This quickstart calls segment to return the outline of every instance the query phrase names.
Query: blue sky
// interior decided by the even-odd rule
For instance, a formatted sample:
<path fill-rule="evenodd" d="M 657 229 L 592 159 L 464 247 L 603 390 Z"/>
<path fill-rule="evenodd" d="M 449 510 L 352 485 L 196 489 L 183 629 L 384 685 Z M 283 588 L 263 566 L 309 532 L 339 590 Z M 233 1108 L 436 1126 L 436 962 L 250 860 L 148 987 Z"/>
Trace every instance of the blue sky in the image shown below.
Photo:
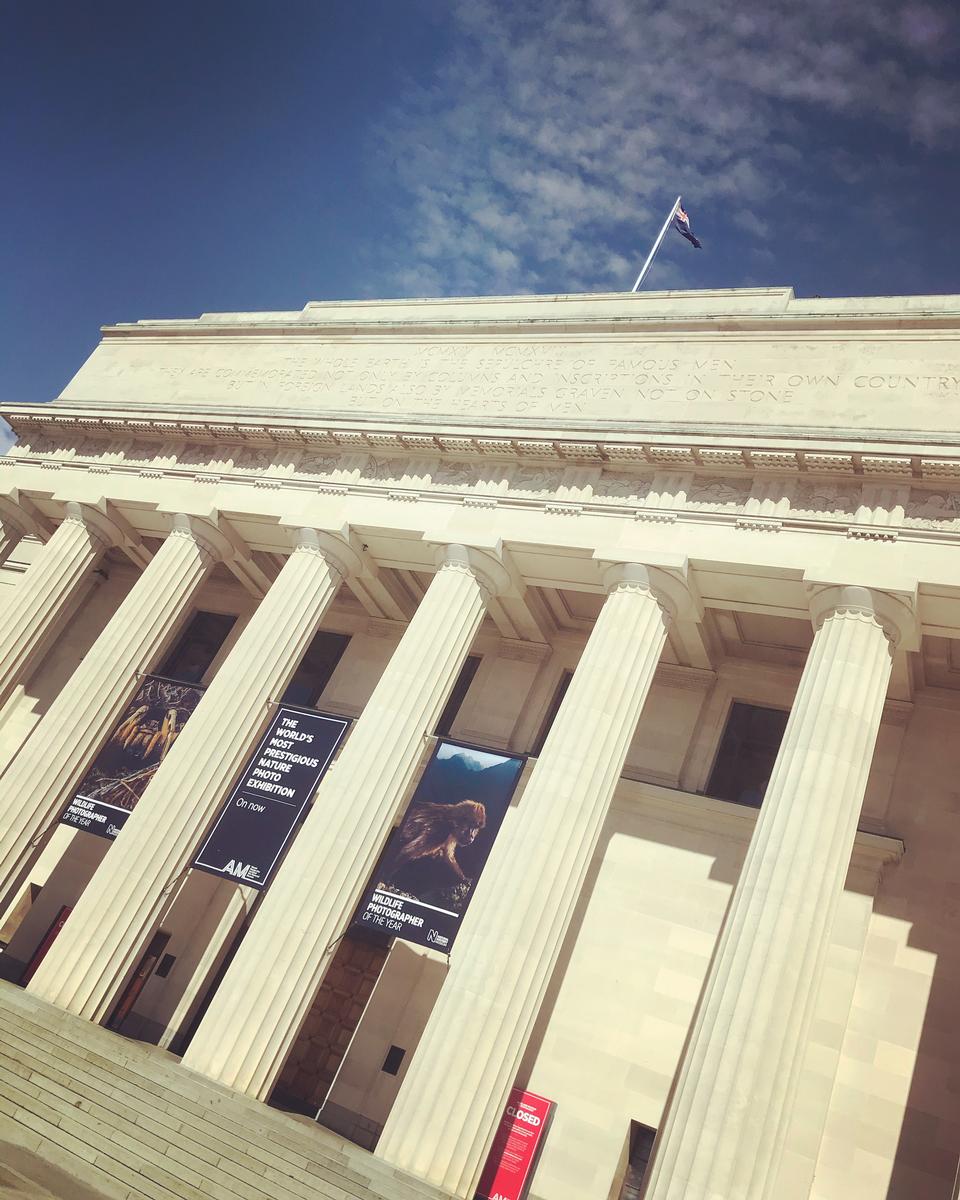
<path fill-rule="evenodd" d="M 960 19 L 952 3 L 887 0 L 677 0 L 669 5 L 651 0 L 369 0 L 353 5 L 320 0 L 166 0 L 162 5 L 66 0 L 6 0 L 0 32 L 0 401 L 45 400 L 57 394 L 96 342 L 100 323 L 235 309 L 299 309 L 310 298 L 628 289 L 667 207 L 681 190 L 704 251 L 671 234 L 648 287 L 792 285 L 805 296 L 960 291 L 960 242 L 955 227 L 960 121 Z"/>

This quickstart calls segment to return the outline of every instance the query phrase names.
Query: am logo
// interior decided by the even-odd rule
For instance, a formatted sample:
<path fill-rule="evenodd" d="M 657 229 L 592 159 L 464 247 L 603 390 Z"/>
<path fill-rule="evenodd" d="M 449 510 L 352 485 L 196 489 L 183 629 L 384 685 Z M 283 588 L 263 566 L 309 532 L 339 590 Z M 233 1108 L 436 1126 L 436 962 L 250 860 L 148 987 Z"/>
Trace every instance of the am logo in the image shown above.
<path fill-rule="evenodd" d="M 259 870 L 252 864 L 244 864 L 239 860 L 232 859 L 223 867 L 223 874 L 229 874 L 235 878 L 255 880 L 259 878 L 260 874 Z"/>

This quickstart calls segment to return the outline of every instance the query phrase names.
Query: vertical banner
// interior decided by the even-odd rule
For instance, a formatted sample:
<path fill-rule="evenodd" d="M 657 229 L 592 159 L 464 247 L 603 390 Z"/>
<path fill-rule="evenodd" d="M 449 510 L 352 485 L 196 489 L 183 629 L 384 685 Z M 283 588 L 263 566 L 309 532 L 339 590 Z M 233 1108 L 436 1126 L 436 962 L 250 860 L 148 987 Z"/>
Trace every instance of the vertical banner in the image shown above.
<path fill-rule="evenodd" d="M 281 703 L 203 845 L 192 862 L 192 866 L 260 890 L 265 888 L 283 849 L 300 820 L 349 726 L 351 720 Z"/>
<path fill-rule="evenodd" d="M 526 1197 L 547 1129 L 555 1107 L 554 1102 L 519 1088 L 512 1088 L 510 1095 L 478 1185 L 476 1200 L 522 1200 Z"/>
<path fill-rule="evenodd" d="M 179 682 L 159 676 L 144 676 L 112 734 L 78 787 L 77 793 L 61 817 L 60 822 L 111 840 L 117 836 L 168 751 L 202 697 L 204 689 L 196 684 Z"/>
<path fill-rule="evenodd" d="M 449 952 L 526 762 L 524 756 L 506 755 L 444 740 L 438 742 L 399 827 L 392 835 L 351 924 L 353 928 L 399 937 L 413 943 Z"/>

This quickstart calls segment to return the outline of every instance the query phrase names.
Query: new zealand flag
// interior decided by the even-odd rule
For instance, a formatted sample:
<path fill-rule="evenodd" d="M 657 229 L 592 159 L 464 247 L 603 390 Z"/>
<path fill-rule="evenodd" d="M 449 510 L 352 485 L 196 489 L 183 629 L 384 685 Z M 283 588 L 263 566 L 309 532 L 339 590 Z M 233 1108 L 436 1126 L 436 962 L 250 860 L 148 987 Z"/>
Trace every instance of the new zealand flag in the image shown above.
<path fill-rule="evenodd" d="M 697 249 L 702 248 L 702 244 L 693 233 L 690 226 L 690 220 L 688 214 L 680 204 L 677 209 L 674 219 L 674 228 Z"/>

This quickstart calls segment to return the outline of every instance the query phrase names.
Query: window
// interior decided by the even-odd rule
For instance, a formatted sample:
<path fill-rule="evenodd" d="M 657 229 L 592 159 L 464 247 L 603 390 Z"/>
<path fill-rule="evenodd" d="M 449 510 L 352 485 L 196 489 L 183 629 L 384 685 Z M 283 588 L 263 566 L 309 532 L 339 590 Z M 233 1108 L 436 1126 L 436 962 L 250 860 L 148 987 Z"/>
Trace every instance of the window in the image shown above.
<path fill-rule="evenodd" d="M 349 635 L 320 631 L 316 635 L 308 648 L 282 697 L 283 701 L 307 707 L 316 706 L 350 640 Z"/>
<path fill-rule="evenodd" d="M 565 670 L 562 674 L 554 693 L 551 702 L 530 752 L 532 756 L 537 757 L 541 753 L 544 744 L 558 713 L 573 676 L 573 671 Z"/>
<path fill-rule="evenodd" d="M 632 1120 L 630 1126 L 627 1167 L 619 1195 L 619 1200 L 639 1200 L 656 1133 L 656 1129 Z"/>
<path fill-rule="evenodd" d="M 759 808 L 772 772 L 789 714 L 782 710 L 735 702 L 731 708 L 707 790 L 710 796 Z"/>
<path fill-rule="evenodd" d="M 481 656 L 469 656 L 461 670 L 435 728 L 434 732 L 436 736 L 441 737 L 448 735 L 469 690 L 481 662 Z"/>
<path fill-rule="evenodd" d="M 219 652 L 236 620 L 236 615 L 198 611 L 193 615 L 182 634 L 163 663 L 158 669 L 157 673 L 172 679 L 195 683 L 200 682 Z"/>

